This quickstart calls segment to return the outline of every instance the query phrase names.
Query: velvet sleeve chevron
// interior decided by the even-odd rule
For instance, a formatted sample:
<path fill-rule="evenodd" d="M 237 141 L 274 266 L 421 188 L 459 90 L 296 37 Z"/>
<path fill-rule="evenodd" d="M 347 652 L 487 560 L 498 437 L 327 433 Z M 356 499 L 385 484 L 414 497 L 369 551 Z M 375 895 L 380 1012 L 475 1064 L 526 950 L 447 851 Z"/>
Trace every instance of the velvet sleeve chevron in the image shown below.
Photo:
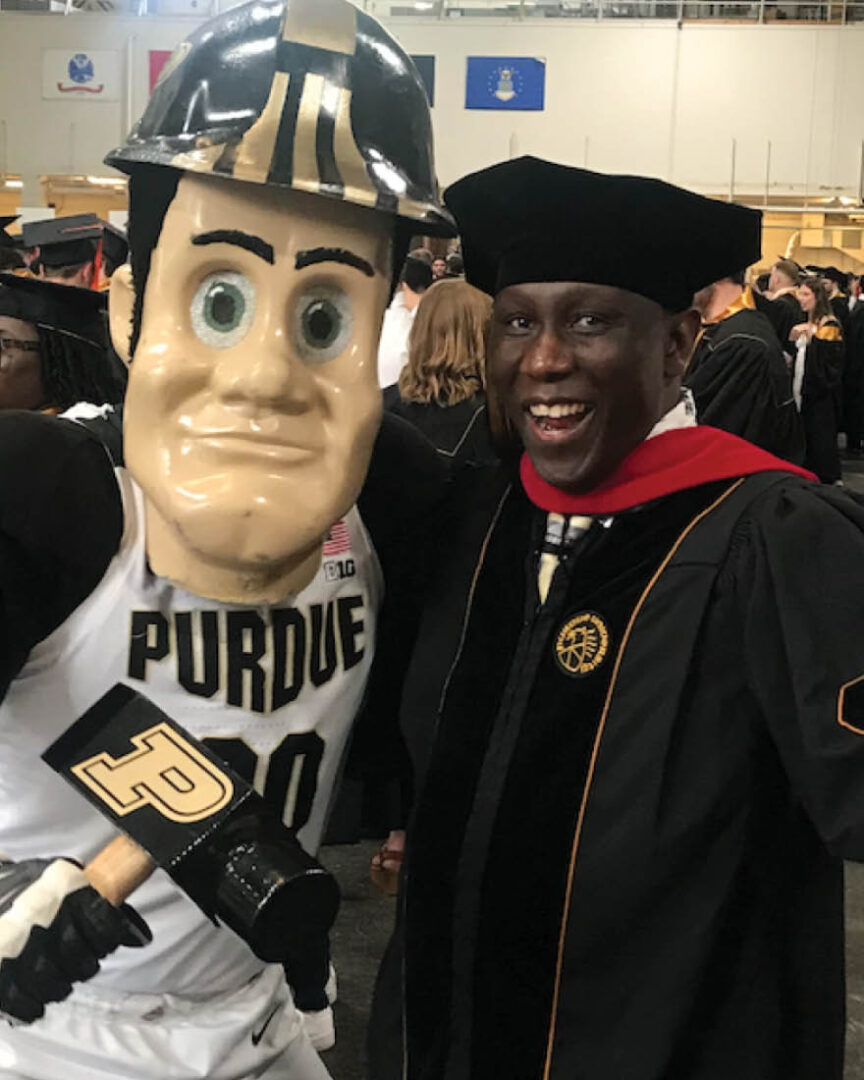
<path fill-rule="evenodd" d="M 864 861 L 864 601 L 864 504 L 837 490 L 791 479 L 759 501 L 737 549 L 735 575 L 743 630 L 742 648 L 749 681 L 761 707 L 766 726 L 794 790 L 823 841 L 835 855 Z"/>

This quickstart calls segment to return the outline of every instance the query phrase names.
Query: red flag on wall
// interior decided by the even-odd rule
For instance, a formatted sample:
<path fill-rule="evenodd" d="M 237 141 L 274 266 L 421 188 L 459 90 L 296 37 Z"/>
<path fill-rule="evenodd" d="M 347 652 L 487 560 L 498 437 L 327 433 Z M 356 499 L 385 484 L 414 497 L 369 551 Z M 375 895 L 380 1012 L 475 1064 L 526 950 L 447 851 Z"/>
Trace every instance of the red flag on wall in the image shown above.
<path fill-rule="evenodd" d="M 164 66 L 172 54 L 172 50 L 149 50 L 149 83 L 150 93 L 152 94 L 161 72 Z"/>

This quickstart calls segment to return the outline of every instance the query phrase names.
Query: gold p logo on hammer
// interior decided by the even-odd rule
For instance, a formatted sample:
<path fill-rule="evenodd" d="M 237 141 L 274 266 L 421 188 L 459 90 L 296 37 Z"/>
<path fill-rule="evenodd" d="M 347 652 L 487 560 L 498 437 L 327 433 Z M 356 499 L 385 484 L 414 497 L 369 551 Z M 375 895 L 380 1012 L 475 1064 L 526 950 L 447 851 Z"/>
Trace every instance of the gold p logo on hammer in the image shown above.
<path fill-rule="evenodd" d="M 106 752 L 102 752 L 72 767 L 71 772 L 118 816 L 124 816 L 146 805 L 150 806 L 165 818 L 180 823 L 195 823 L 211 816 L 231 802 L 234 791 L 232 780 L 166 723 L 159 723 L 130 739 L 136 750 L 116 759 Z"/>

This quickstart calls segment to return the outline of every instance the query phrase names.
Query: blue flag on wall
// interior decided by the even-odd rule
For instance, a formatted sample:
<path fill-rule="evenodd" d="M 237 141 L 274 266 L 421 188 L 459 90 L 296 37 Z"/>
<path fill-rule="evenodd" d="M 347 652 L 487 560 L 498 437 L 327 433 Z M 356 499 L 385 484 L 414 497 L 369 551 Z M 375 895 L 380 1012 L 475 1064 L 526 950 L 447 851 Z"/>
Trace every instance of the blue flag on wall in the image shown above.
<path fill-rule="evenodd" d="M 531 57 L 469 57 L 467 62 L 466 109 L 504 109 L 526 111 L 543 111 L 545 104 L 545 60 Z"/>
<path fill-rule="evenodd" d="M 412 55 L 411 58 L 417 68 L 425 87 L 430 106 L 434 106 L 435 102 L 435 87 L 436 59 L 434 55 Z"/>

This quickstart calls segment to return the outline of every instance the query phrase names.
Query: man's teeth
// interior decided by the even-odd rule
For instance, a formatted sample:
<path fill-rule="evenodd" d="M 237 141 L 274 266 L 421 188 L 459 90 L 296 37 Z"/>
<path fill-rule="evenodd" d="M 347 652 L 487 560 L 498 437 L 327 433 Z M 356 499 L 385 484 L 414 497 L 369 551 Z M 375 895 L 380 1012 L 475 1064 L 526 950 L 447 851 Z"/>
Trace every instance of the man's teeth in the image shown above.
<path fill-rule="evenodd" d="M 584 415 L 589 411 L 590 407 L 587 403 L 577 403 L 557 404 L 550 405 L 538 404 L 532 404 L 529 408 L 531 415 L 536 418 L 559 418 Z"/>

